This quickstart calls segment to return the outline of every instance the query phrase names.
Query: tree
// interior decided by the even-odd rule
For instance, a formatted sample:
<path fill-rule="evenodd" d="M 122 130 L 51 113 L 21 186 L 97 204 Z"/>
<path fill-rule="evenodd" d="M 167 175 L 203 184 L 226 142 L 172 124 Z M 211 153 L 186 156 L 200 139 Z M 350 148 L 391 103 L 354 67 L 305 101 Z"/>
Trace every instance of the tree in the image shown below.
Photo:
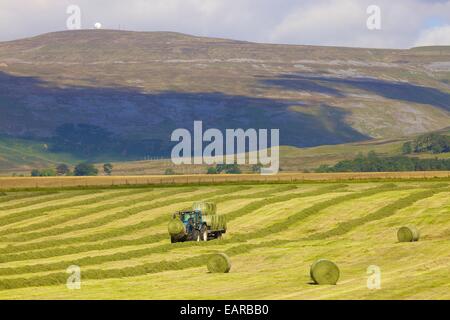
<path fill-rule="evenodd" d="M 252 172 L 255 173 L 261 173 L 262 165 L 263 164 L 259 163 L 252 166 Z"/>
<path fill-rule="evenodd" d="M 81 163 L 77 165 L 74 170 L 74 175 L 77 176 L 94 176 L 98 175 L 98 171 L 93 164 L 85 163 Z"/>
<path fill-rule="evenodd" d="M 402 149 L 402 153 L 405 154 L 411 154 L 413 151 L 413 147 L 411 142 L 407 142 L 403 144 Z"/>
<path fill-rule="evenodd" d="M 413 147 L 414 151 L 418 153 L 425 152 L 439 153 L 450 152 L 450 136 L 433 133 L 430 134 L 426 134 L 421 136 L 414 140 Z"/>
<path fill-rule="evenodd" d="M 352 160 L 345 160 L 338 162 L 335 166 L 331 167 L 323 165 L 316 169 L 316 172 L 386 172 L 409 171 L 419 171 L 442 170 L 450 170 L 450 159 L 427 159 L 413 158 L 405 156 L 386 157 L 384 158 L 380 157 L 372 153 L 365 157 L 359 156 Z"/>
<path fill-rule="evenodd" d="M 107 163 L 103 165 L 103 170 L 106 175 L 111 175 L 113 169 L 113 165 L 111 163 Z"/>
<path fill-rule="evenodd" d="M 68 175 L 70 172 L 70 168 L 65 164 L 59 164 L 58 166 L 57 164 L 56 171 L 57 175 L 61 176 L 64 175 Z"/>
<path fill-rule="evenodd" d="M 214 167 L 209 167 L 207 170 L 207 174 L 216 174 L 218 173 L 216 168 Z"/>
<path fill-rule="evenodd" d="M 46 169 L 41 169 L 43 170 L 33 169 L 31 172 L 31 176 L 34 177 L 41 177 L 52 176 L 56 176 L 56 171 L 53 169 L 50 168 Z"/>
<path fill-rule="evenodd" d="M 164 174 L 167 175 L 175 175 L 175 171 L 171 168 L 168 168 L 166 169 Z"/>
<path fill-rule="evenodd" d="M 56 176 L 56 172 L 55 170 L 51 168 L 49 168 L 41 170 L 41 175 L 42 177 L 51 176 Z"/>
<path fill-rule="evenodd" d="M 228 165 L 225 170 L 225 173 L 230 174 L 241 174 L 241 170 L 239 166 L 236 164 L 231 164 L 233 165 Z"/>
<path fill-rule="evenodd" d="M 241 172 L 239 165 L 235 164 L 219 164 L 216 166 L 216 170 L 218 174 L 222 173 L 231 174 L 240 174 Z"/>

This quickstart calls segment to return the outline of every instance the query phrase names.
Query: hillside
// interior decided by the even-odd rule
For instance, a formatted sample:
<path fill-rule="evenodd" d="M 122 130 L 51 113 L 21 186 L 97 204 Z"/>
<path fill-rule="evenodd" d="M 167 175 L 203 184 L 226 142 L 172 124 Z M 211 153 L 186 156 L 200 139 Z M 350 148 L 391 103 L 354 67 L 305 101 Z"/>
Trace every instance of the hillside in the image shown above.
<path fill-rule="evenodd" d="M 413 135 L 390 139 L 377 139 L 351 143 L 303 148 L 284 146 L 280 148 L 280 165 L 283 171 L 287 172 L 310 171 L 316 169 L 321 165 L 334 165 L 340 161 L 353 159 L 360 154 L 366 155 L 372 151 L 383 157 L 402 155 L 402 146 L 405 142 L 414 140 L 418 135 Z M 163 174 L 167 168 L 171 168 L 176 174 L 192 174 L 205 173 L 209 165 L 180 165 L 174 166 L 169 159 L 149 159 L 138 161 L 129 161 L 113 162 L 114 168 L 113 175 L 136 175 Z M 432 154 L 434 153 L 413 153 L 407 156 L 421 158 L 450 158 L 450 153 Z M 240 167 L 245 172 L 252 172 L 252 166 L 248 165 L 244 165 Z M 446 128 L 435 133 L 450 135 L 450 129 Z M 101 169 L 102 163 L 97 166 Z"/>
<path fill-rule="evenodd" d="M 405 142 L 413 140 L 417 135 L 394 139 L 378 139 L 352 143 L 304 148 L 286 146 L 280 147 L 280 162 L 282 170 L 286 172 L 311 171 L 323 164 L 333 165 L 340 161 L 353 159 L 360 154 L 367 155 L 371 150 L 382 156 L 397 156 L 402 154 L 402 146 Z M 45 141 L 32 141 L 7 137 L 0 137 L 0 176 L 21 175 L 29 175 L 33 168 L 44 168 L 53 167 L 60 163 L 65 163 L 73 166 L 77 163 L 82 162 L 82 158 L 74 157 L 68 154 L 49 151 Z M 125 156 L 121 159 L 113 156 L 104 155 L 91 160 L 96 162 L 100 173 L 103 173 L 103 164 L 113 158 L 117 160 L 113 164 L 113 176 L 159 175 L 164 174 L 166 169 L 170 168 L 177 174 L 203 174 L 208 170 L 209 165 L 174 165 L 169 158 L 149 157 L 145 160 L 128 161 Z M 431 153 L 414 153 L 407 156 L 422 158 L 450 158 L 450 153 L 435 154 Z M 242 165 L 241 170 L 246 173 L 252 173 L 252 165 Z M 450 130 L 447 128 L 436 132 L 438 133 L 450 135 Z"/>
<path fill-rule="evenodd" d="M 170 148 L 170 133 L 177 128 L 191 128 L 194 120 L 203 120 L 205 127 L 226 128 L 281 128 L 281 145 L 293 147 L 309 147 L 365 141 L 372 139 L 395 139 L 402 136 L 441 129 L 450 125 L 450 47 L 415 48 L 410 50 L 385 50 L 260 44 L 222 39 L 203 38 L 168 32 L 133 32 L 106 30 L 86 30 L 51 33 L 32 38 L 0 43 L 0 134 L 42 141 L 56 135 L 58 128 L 65 124 L 90 124 L 95 132 L 100 131 L 105 140 L 84 139 L 95 145 L 80 150 L 66 149 L 80 158 L 90 159 L 109 150 L 112 158 L 133 159 L 166 154 Z M 58 132 L 66 139 L 67 130 Z"/>
<path fill-rule="evenodd" d="M 450 262 L 448 239 L 450 232 L 450 190 L 447 182 L 416 182 L 335 184 L 331 183 L 235 185 L 74 190 L 61 189 L 57 192 L 8 192 L 0 198 L 0 254 L 0 298 L 7 299 L 334 299 L 450 299 L 448 266 Z M 173 212 L 191 206 L 193 201 L 214 200 L 218 209 L 228 219 L 228 230 L 223 240 L 171 244 L 167 230 L 168 220 Z M 339 266 L 341 274 L 337 286 L 313 285 L 309 275 L 310 264 L 321 258 L 330 259 Z M 231 258 L 232 268 L 229 274 L 207 273 L 206 262 L 211 253 L 224 252 Z M 421 233 L 420 242 L 398 243 L 396 230 L 403 225 L 415 225 Z M 69 275 L 65 270 L 72 265 L 80 266 L 81 290 L 69 290 L 66 286 Z M 379 266 L 381 273 L 381 290 L 368 290 L 368 266 Z"/>
<path fill-rule="evenodd" d="M 0 136 L 0 176 L 3 175 L 20 174 L 29 175 L 31 170 L 34 168 L 40 168 L 53 167 L 60 163 L 64 163 L 73 164 L 81 160 L 74 157 L 69 154 L 59 153 L 53 153 L 48 151 L 48 147 L 46 143 L 42 141 L 33 141 L 22 139 L 6 137 Z"/>

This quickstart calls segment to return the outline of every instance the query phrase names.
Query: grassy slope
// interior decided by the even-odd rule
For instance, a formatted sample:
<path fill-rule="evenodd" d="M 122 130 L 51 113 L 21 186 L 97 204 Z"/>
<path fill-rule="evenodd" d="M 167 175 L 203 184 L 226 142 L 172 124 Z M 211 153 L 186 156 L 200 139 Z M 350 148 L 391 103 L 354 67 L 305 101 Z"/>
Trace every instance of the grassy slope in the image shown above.
<path fill-rule="evenodd" d="M 323 164 L 333 165 L 339 161 L 353 158 L 360 153 L 366 154 L 371 151 L 384 156 L 400 155 L 403 143 L 412 139 L 412 137 L 404 137 L 398 139 L 369 141 L 336 145 L 328 145 L 310 148 L 299 148 L 284 146 L 280 149 L 281 167 L 286 171 L 301 171 L 306 169 L 311 170 Z M 84 160 L 65 154 L 53 153 L 46 150 L 45 142 L 33 142 L 26 140 L 0 137 L 0 175 L 9 175 L 16 173 L 28 175 L 32 168 L 42 168 L 54 166 L 58 163 L 74 164 Z M 168 158 L 164 160 L 114 162 L 114 175 L 130 175 L 163 174 L 166 168 L 171 168 L 177 173 L 205 173 L 207 166 L 203 165 L 181 166 L 174 167 Z M 450 157 L 449 153 L 436 155 L 424 153 L 411 155 L 415 157 L 428 158 L 446 158 Z M 111 160 L 106 157 L 98 166 L 101 173 L 103 163 Z M 251 171 L 251 166 L 243 166 L 243 171 Z M 450 134 L 448 130 L 441 131 Z"/>
<path fill-rule="evenodd" d="M 28 140 L 4 137 L 0 137 L 0 175 L 5 174 L 9 175 L 14 172 L 28 174 L 32 168 L 42 168 L 50 166 L 54 166 L 59 163 L 65 163 L 72 164 L 78 161 L 75 157 L 67 154 L 62 154 L 52 153 L 48 151 L 45 142 L 30 141 Z"/>
<path fill-rule="evenodd" d="M 0 288 L 0 298 L 13 299 L 21 298 L 94 299 L 104 298 L 171 299 L 300 299 L 448 299 L 450 278 L 447 268 L 449 263 L 448 240 L 450 233 L 450 189 L 441 183 L 419 182 L 399 182 L 395 186 L 378 183 L 333 184 L 228 186 L 165 189 L 107 190 L 83 194 L 78 191 L 62 191 L 60 199 L 54 195 L 37 195 L 10 193 L 0 198 Z M 229 232 L 222 242 L 169 244 L 166 232 L 166 218 L 171 211 L 185 207 L 196 199 L 212 199 L 217 202 L 219 211 L 229 217 Z M 340 265 L 342 276 L 337 286 L 316 286 L 309 284 L 308 267 L 316 258 L 330 258 Z M 209 253 L 225 250 L 231 257 L 233 266 L 230 274 L 222 275 L 207 274 L 204 262 Z M 416 243 L 399 244 L 396 239 L 396 228 L 406 224 L 416 224 L 422 232 L 422 240 Z M 63 285 L 67 276 L 65 270 L 71 263 L 82 266 L 82 290 L 70 291 Z M 382 290 L 368 290 L 366 269 L 370 265 L 378 265 L 382 272 Z M 7 285 L 17 289 L 6 290 Z"/>
<path fill-rule="evenodd" d="M 280 161 L 282 169 L 286 171 L 301 171 L 314 169 L 323 164 L 333 165 L 342 160 L 352 159 L 360 153 L 366 154 L 371 151 L 375 151 L 378 155 L 389 156 L 400 155 L 403 143 L 413 140 L 415 136 L 409 136 L 396 139 L 366 141 L 353 143 L 334 145 L 328 145 L 309 148 L 300 148 L 284 146 L 280 147 Z M 166 160 L 139 161 L 123 162 L 114 163 L 114 175 L 139 174 L 159 174 L 164 173 L 165 168 L 172 167 L 176 173 L 205 173 L 207 166 L 179 166 L 175 167 L 171 166 L 170 162 L 167 158 Z M 450 157 L 450 153 L 438 154 L 439 155 L 425 153 L 423 154 L 413 154 L 412 157 L 429 158 L 446 158 Z M 243 171 L 250 171 L 252 166 L 243 166 Z M 450 130 L 444 128 L 440 133 L 450 134 Z"/>

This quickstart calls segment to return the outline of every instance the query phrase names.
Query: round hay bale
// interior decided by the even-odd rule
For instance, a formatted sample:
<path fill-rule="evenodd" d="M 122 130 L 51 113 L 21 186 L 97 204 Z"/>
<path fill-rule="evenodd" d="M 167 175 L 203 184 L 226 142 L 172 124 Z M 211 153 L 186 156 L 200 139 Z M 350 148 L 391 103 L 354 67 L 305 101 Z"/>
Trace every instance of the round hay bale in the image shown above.
<path fill-rule="evenodd" d="M 194 202 L 192 208 L 192 210 L 197 210 L 202 211 L 202 214 L 205 215 L 215 215 L 216 213 L 216 204 L 211 202 L 205 202 L 201 201 L 199 202 Z"/>
<path fill-rule="evenodd" d="M 185 232 L 184 224 L 178 219 L 173 219 L 169 222 L 168 226 L 168 230 L 169 234 L 174 236 L 182 234 L 186 233 Z"/>
<path fill-rule="evenodd" d="M 231 267 L 231 262 L 229 258 L 226 254 L 222 253 L 217 253 L 219 254 L 214 254 L 208 259 L 207 266 L 209 272 L 214 273 L 227 273 L 230 271 Z"/>
<path fill-rule="evenodd" d="M 312 279 L 316 284 L 323 285 L 336 285 L 340 277 L 340 273 L 339 269 L 337 265 L 331 261 L 323 259 L 320 259 L 311 266 L 310 273 Z"/>
<path fill-rule="evenodd" d="M 419 240 L 420 236 L 418 229 L 413 226 L 404 226 L 399 229 L 397 233 L 398 241 L 401 242 L 414 242 Z"/>

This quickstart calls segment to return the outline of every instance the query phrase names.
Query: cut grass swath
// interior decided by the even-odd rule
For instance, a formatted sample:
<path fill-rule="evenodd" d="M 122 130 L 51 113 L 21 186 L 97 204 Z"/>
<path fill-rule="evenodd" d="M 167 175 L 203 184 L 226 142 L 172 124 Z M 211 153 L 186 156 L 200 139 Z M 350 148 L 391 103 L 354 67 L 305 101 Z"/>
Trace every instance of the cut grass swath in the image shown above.
<path fill-rule="evenodd" d="M 228 273 L 231 269 L 231 262 L 229 258 L 226 254 L 222 253 L 216 253 L 218 254 L 214 254 L 208 259 L 207 264 L 207 268 L 210 273 Z"/>
<path fill-rule="evenodd" d="M 340 271 L 338 267 L 334 262 L 325 259 L 321 259 L 313 263 L 310 269 L 310 275 L 312 279 L 316 284 L 323 285 L 336 285 L 339 279 L 340 275 Z"/>
<path fill-rule="evenodd" d="M 399 229 L 397 233 L 398 241 L 401 242 L 414 242 L 419 241 L 420 236 L 420 232 L 419 231 L 416 227 L 412 226 L 404 226 Z"/>
<path fill-rule="evenodd" d="M 25 200 L 34 198 L 47 195 L 58 193 L 58 191 L 35 191 L 33 192 L 20 192 L 4 193 L 5 195 L 1 197 L 0 198 L 0 204 L 7 204 L 12 201 L 25 199 Z"/>
<path fill-rule="evenodd" d="M 225 215 L 227 220 L 227 221 L 231 221 L 261 208 L 265 206 L 294 199 L 299 198 L 311 197 L 320 195 L 325 194 L 332 191 L 338 191 L 348 185 L 342 184 L 333 184 L 335 185 L 323 187 L 309 192 L 288 194 L 286 195 L 282 195 L 269 198 L 265 198 L 261 200 L 247 205 L 241 208 L 229 213 Z"/>
<path fill-rule="evenodd" d="M 71 220 L 76 219 L 121 206 L 130 206 L 140 201 L 147 201 L 187 192 L 195 191 L 199 188 L 187 188 L 179 190 L 170 191 L 156 195 L 152 197 L 145 197 L 138 199 L 130 200 L 126 200 L 119 203 L 109 204 L 86 210 L 75 215 L 66 216 L 41 222 L 18 228 L 11 228 L 0 231 L 0 235 L 17 234 L 23 233 L 55 226 Z M 74 225 L 67 227 L 55 229 L 52 231 L 54 235 L 58 234 L 79 230 L 91 227 L 97 227 L 103 224 L 108 223 L 122 216 L 128 216 L 130 213 L 130 209 L 123 212 L 83 224 Z M 223 196 L 223 194 L 232 193 L 249 188 L 245 186 L 240 188 L 235 187 L 220 193 L 222 196 L 215 198 L 211 198 L 217 203 L 237 199 L 236 195 L 232 196 L 228 195 Z M 277 192 L 291 190 L 293 186 L 284 186 L 270 190 L 253 194 L 245 195 L 243 198 L 264 197 Z M 20 235 L 16 241 L 37 239 L 41 236 L 50 236 L 46 231 L 25 235 Z M 189 198 L 170 200 L 144 207 L 145 210 L 152 209 L 171 204 L 175 201 L 183 202 Z M 146 191 L 144 190 L 139 192 L 147 192 L 153 190 L 151 189 Z M 132 194 L 136 194 L 136 191 L 131 191 Z M 211 194 L 207 194 L 204 196 L 211 196 Z M 191 197 L 188 199 L 197 199 Z M 216 192 L 213 196 L 217 196 Z"/>
<path fill-rule="evenodd" d="M 125 209 L 121 211 L 89 222 L 57 228 L 48 229 L 40 231 L 13 236 L 7 240 L 15 242 L 32 240 L 53 235 L 59 235 L 75 231 L 88 229 L 98 227 L 120 219 L 124 219 L 144 211 L 151 210 L 174 204 L 178 202 L 187 202 L 193 199 L 200 199 L 214 195 L 226 193 L 228 191 L 222 190 L 199 195 L 175 199 L 164 200 L 143 205 L 132 208 Z M 161 216 L 159 220 L 153 219 L 157 221 L 152 224 L 161 223 L 166 221 L 170 218 L 166 215 L 165 216 Z M 176 194 L 173 190 L 172 192 L 168 192 L 163 196 L 168 196 Z"/>
<path fill-rule="evenodd" d="M 34 243 L 13 245 L 0 249 L 0 262 L 6 262 L 46 258 L 96 250 L 104 250 L 133 245 L 151 244 L 157 239 L 161 240 L 165 238 L 164 234 L 160 234 L 129 240 L 113 240 L 101 243 L 85 244 L 73 246 L 51 248 L 65 243 L 59 240 L 42 241 Z M 243 196 L 246 198 L 268 196 L 274 193 L 297 189 L 284 185 L 277 188 L 271 188 L 271 192 L 265 191 Z M 222 196 L 217 198 L 216 203 L 236 199 L 236 196 Z M 146 223 L 141 223 L 133 227 L 140 226 L 134 230 L 149 226 L 152 222 L 156 224 L 159 217 Z M 80 239 L 80 237 L 70 242 L 83 242 L 83 240 L 91 242 L 99 240 L 92 237 Z M 125 232 L 133 232 L 132 228 L 126 228 Z M 281 202 L 280 198 L 273 199 Z M 171 249 L 173 247 L 167 247 L 165 250 Z M 325 192 L 324 188 L 320 190 Z M 309 194 L 308 192 L 301 195 Z M 46 250 L 39 250 L 47 248 Z M 33 250 L 38 250 L 40 251 L 31 251 Z"/>
<path fill-rule="evenodd" d="M 190 192 L 187 190 L 182 190 L 174 190 L 156 194 L 154 195 L 148 195 L 132 200 L 124 200 L 109 204 L 102 205 L 87 209 L 74 215 L 69 215 L 46 220 L 47 221 L 31 224 L 23 227 L 11 228 L 0 231 L 0 235 L 2 236 L 10 234 L 18 234 L 52 227 L 76 219 L 92 215 L 119 207 L 129 207 L 144 201 L 152 201 L 156 199 L 174 195 L 181 193 Z M 122 196 L 135 195 L 137 191 L 131 191 L 116 198 L 121 198 Z M 138 193 L 147 193 L 152 191 L 152 189 L 147 190 L 139 190 Z M 70 226 L 76 230 L 75 226 L 84 225 L 84 223 Z M 60 234 L 61 228 L 59 228 L 58 231 L 54 231 L 55 234 Z M 113 217 L 109 215 L 109 219 L 113 219 Z M 44 233 L 47 231 L 42 231 L 38 233 Z"/>
<path fill-rule="evenodd" d="M 378 193 L 396 189 L 402 189 L 393 184 L 386 184 L 381 186 L 372 188 L 361 192 L 356 192 L 338 197 L 315 204 L 292 215 L 291 215 L 284 220 L 262 229 L 248 233 L 244 233 L 233 235 L 232 239 L 236 241 L 245 241 L 251 239 L 264 237 L 273 234 L 286 230 L 300 221 L 321 211 L 327 208 L 343 202 L 374 195 Z"/>
<path fill-rule="evenodd" d="M 157 222 L 164 222 L 159 217 L 153 220 L 142 222 L 137 224 L 106 232 L 100 234 L 83 236 L 57 240 L 51 240 L 21 245 L 10 246 L 1 250 L 1 253 L 15 252 L 22 251 L 40 249 L 65 244 L 70 244 L 76 242 L 89 242 L 103 240 L 110 237 L 123 235 L 138 230 L 146 228 Z M 370 195 L 383 191 L 389 188 L 394 188 L 396 185 L 388 184 L 358 193 L 348 195 L 334 199 L 329 200 L 297 213 L 303 217 L 306 214 L 313 213 L 322 209 L 340 202 Z M 282 232 L 288 225 L 277 224 L 275 230 L 272 226 L 251 234 L 239 235 L 234 236 L 232 240 L 225 240 L 226 243 L 244 241 L 253 237 L 262 237 L 275 232 Z M 305 193 L 303 195 L 315 195 L 328 192 L 331 187 L 334 191 L 338 185 L 333 185 L 325 188 L 321 188 L 315 192 Z M 149 237 L 145 237 L 145 243 L 150 243 L 147 241 L 160 241 L 168 237 L 164 234 L 160 234 Z M 260 208 L 262 203 L 267 205 L 276 201 L 283 201 L 287 196 L 275 197 L 267 204 L 267 201 L 261 202 L 253 210 Z M 43 256 L 49 256 L 53 250 L 49 251 L 34 254 L 29 252 L 29 254 L 36 257 Z M 13 262 L 19 257 L 12 255 L 10 256 L 3 256 L 3 259 L 12 259 Z M 112 242 L 112 246 L 129 242 L 124 242 L 117 240 Z M 64 254 L 68 254 L 68 250 L 60 249 L 56 248 L 55 250 Z M 244 214 L 238 208 L 239 215 Z M 72 253 L 76 247 L 70 250 Z M 248 209 L 246 213 L 252 211 Z M 102 244 L 98 246 L 104 246 Z"/>
<path fill-rule="evenodd" d="M 294 190 L 298 188 L 298 186 L 296 185 L 283 185 L 279 186 L 271 185 L 271 187 L 269 190 L 265 190 L 258 192 L 249 194 L 239 195 L 238 199 L 245 199 L 264 198 L 272 196 L 277 193 Z M 205 201 L 214 201 L 216 204 L 220 202 L 223 202 L 236 199 L 236 196 L 225 195 L 225 196 L 216 197 L 216 198 L 212 199 L 208 199 Z"/>
<path fill-rule="evenodd" d="M 330 237 L 342 235 L 357 227 L 369 222 L 382 219 L 393 215 L 401 209 L 411 206 L 416 202 L 430 197 L 442 192 L 448 192 L 448 188 L 439 187 L 435 188 L 431 187 L 431 189 L 411 194 L 396 201 L 374 212 L 363 217 L 340 223 L 338 226 L 330 230 L 320 233 L 312 235 L 303 240 L 318 240 L 325 239 Z"/>
<path fill-rule="evenodd" d="M 57 270 L 67 264 L 88 265 L 123 259 L 140 257 L 154 253 L 159 252 L 159 248 L 145 248 L 147 249 L 131 250 L 127 254 L 121 253 L 91 257 L 82 258 L 75 261 L 69 261 L 58 263 L 43 264 L 17 268 L 6 268 L 0 269 L 0 275 L 19 273 L 26 273 L 39 272 L 45 270 Z M 360 192 L 347 195 L 319 203 L 297 213 L 297 218 L 302 219 L 311 214 L 313 214 L 329 206 L 342 202 L 378 193 L 390 188 L 395 188 L 396 186 L 391 184 L 387 184 Z M 295 218 L 289 217 L 286 221 L 252 233 L 248 234 L 234 236 L 231 240 L 227 240 L 223 241 L 224 244 L 240 242 L 255 238 L 262 237 L 285 230 L 295 221 Z M 154 242 L 159 241 L 167 238 L 166 234 L 153 235 Z M 163 247 L 168 251 L 174 247 Z M 195 245 L 192 243 L 187 243 L 186 246 Z M 204 242 L 205 246 L 212 242 Z"/>
<path fill-rule="evenodd" d="M 167 221 L 166 216 L 155 218 L 155 219 L 101 233 L 96 235 L 90 235 L 57 240 L 49 240 L 26 244 L 11 245 L 5 248 L 0 249 L 0 253 L 4 255 L 0 260 L 9 261 L 17 261 L 18 257 L 14 255 L 4 256 L 8 253 L 12 253 L 49 248 L 56 246 L 78 242 L 91 242 L 104 240 L 113 237 L 122 235 L 147 228 Z M 320 195 L 346 186 L 342 184 L 334 184 L 334 185 L 326 187 L 310 192 L 299 194 L 277 196 L 272 198 L 268 203 L 267 199 L 260 201 L 254 206 L 249 205 L 235 211 L 229 215 L 226 215 L 227 218 L 232 217 L 242 216 L 266 205 L 284 201 L 294 198 Z M 88 249 L 96 250 L 95 245 L 90 244 L 82 246 L 73 246 L 68 249 L 64 248 L 58 248 L 34 253 L 30 252 L 27 255 L 36 259 L 43 257 L 52 257 L 51 252 L 56 252 L 64 254 L 76 253 L 77 248 L 83 251 L 89 251 Z M 276 188 L 275 187 L 270 190 L 242 196 L 245 198 L 266 198 L 272 194 L 296 189 L 297 186 L 283 185 Z M 122 243 L 127 245 L 135 242 L 128 241 L 114 240 L 109 243 L 98 244 L 99 248 L 111 248 L 120 247 Z M 136 240 L 136 244 L 148 244 L 151 239 L 160 239 L 157 241 L 164 239 L 164 234 L 160 234 L 149 237 L 144 237 Z M 236 199 L 236 195 L 221 195 L 223 196 L 208 199 L 208 201 L 214 201 L 217 203 Z M 228 192 L 236 190 L 236 186 Z"/>
<path fill-rule="evenodd" d="M 82 279 L 91 279 L 93 280 L 108 279 L 137 276 L 168 271 L 183 270 L 189 268 L 200 267 L 205 265 L 212 254 L 204 254 L 175 261 L 164 261 L 147 263 L 136 266 L 117 269 L 92 269 L 82 272 Z M 57 272 L 51 274 L 39 276 L 20 278 L 0 279 L 0 290 L 54 285 L 65 284 L 67 280 L 67 274 L 64 272 Z M 244 254 L 258 248 L 270 247 L 294 241 L 274 240 L 256 244 L 240 244 L 234 247 L 227 249 L 224 253 L 229 256 Z M 68 265 L 64 263 L 58 270 L 65 269 Z M 189 243 L 181 243 L 176 246 L 187 246 Z"/>
<path fill-rule="evenodd" d="M 45 215 L 46 213 L 70 207 L 86 205 L 94 204 L 100 201 L 108 200 L 112 197 L 120 195 L 123 191 L 105 195 L 101 193 L 91 198 L 82 200 L 77 200 L 69 203 L 53 205 L 35 209 L 12 213 L 7 215 L 0 218 L 0 226 L 4 226 L 10 224 L 26 220 L 30 218 L 35 218 L 39 216 Z M 92 194 L 92 191 L 85 191 L 80 193 L 81 195 L 86 194 Z"/>
<path fill-rule="evenodd" d="M 209 197 L 226 194 L 227 193 L 233 193 L 242 190 L 242 187 L 231 187 L 200 195 L 175 199 L 158 202 L 126 210 L 122 212 L 80 225 L 76 225 L 46 230 L 45 231 L 19 235 L 6 240 L 9 241 L 18 242 L 32 240 L 47 236 L 56 235 L 82 229 L 93 228 L 110 222 L 115 220 L 125 218 L 129 216 L 143 211 L 157 208 L 173 204 L 179 202 L 185 202 L 199 200 Z M 127 226 L 114 229 L 93 235 L 80 236 L 61 239 L 44 241 L 40 242 L 40 248 L 72 243 L 75 242 L 88 242 L 102 240 L 130 233 L 139 230 L 145 229 L 168 221 L 169 217 L 164 215 L 154 219 Z M 155 237 L 161 240 L 161 234 Z M 39 248 L 35 245 L 34 248 Z"/>
<path fill-rule="evenodd" d="M 65 244 L 85 242 L 92 242 L 104 240 L 109 238 L 123 235 L 167 222 L 171 218 L 166 216 L 162 216 L 152 220 L 140 222 L 140 223 L 127 226 L 94 235 L 89 235 L 78 237 L 74 237 L 57 240 L 48 240 L 26 244 L 8 245 L 10 246 L 0 249 L 0 254 L 3 254 L 2 260 L 6 257 L 5 254 L 14 253 L 48 248 Z M 93 246 L 97 245 L 101 248 L 113 248 L 122 246 L 121 243 L 125 245 L 134 244 L 148 244 L 150 240 L 155 238 L 162 239 L 163 234 L 159 234 L 134 240 L 113 240 L 109 243 L 95 244 L 67 247 L 71 249 L 66 251 L 66 248 L 55 248 L 54 250 L 65 254 L 76 253 L 74 250 L 78 249 L 84 251 L 91 251 L 82 249 L 86 248 L 93 248 L 90 250 L 97 250 Z M 236 199 L 237 195 L 231 196 L 227 195 L 218 197 L 216 203 Z M 32 252 L 28 252 L 29 255 L 38 257 L 42 256 L 51 257 L 48 252 L 39 251 L 41 252 L 34 254 Z M 221 194 L 232 193 L 238 191 L 242 191 L 242 189 L 236 190 L 238 188 L 234 187 L 228 190 L 215 192 Z M 255 193 L 254 196 L 259 197 L 261 193 Z M 173 202 L 179 202 L 181 199 L 174 199 Z M 190 197 L 190 199 L 195 199 L 194 197 Z M 170 194 L 174 194 L 173 190 Z M 183 202 L 187 199 L 183 198 Z M 212 200 L 217 199 L 213 197 Z M 15 259 L 10 261 L 16 261 Z"/>
<path fill-rule="evenodd" d="M 35 199 L 37 198 L 32 196 L 30 200 L 27 196 L 26 200 L 19 203 L 7 205 L 0 207 L 1 210 L 12 210 L 24 208 L 35 205 L 39 204 L 43 204 L 54 201 L 66 199 L 68 198 L 68 192 L 62 192 L 58 193 L 52 192 L 54 193 L 42 194 L 39 196 L 46 196 L 45 198 L 41 198 Z M 92 194 L 92 192 L 84 191 L 74 191 L 76 192 L 71 192 L 70 196 L 76 196 L 83 195 Z"/>

